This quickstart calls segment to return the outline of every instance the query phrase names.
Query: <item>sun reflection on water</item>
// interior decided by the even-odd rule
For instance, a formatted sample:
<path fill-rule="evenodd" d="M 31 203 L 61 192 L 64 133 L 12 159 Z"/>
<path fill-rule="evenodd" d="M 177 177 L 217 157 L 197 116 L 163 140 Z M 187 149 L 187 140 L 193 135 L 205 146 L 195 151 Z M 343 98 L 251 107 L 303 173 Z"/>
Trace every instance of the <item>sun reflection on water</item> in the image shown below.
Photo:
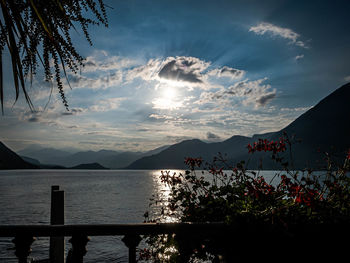
<path fill-rule="evenodd" d="M 175 213 L 170 211 L 168 207 L 169 203 L 168 201 L 170 197 L 171 191 L 170 186 L 162 182 L 161 181 L 161 173 L 167 171 L 170 175 L 182 173 L 184 173 L 184 170 L 172 170 L 168 169 L 166 170 L 156 170 L 152 171 L 152 176 L 154 188 L 154 197 L 152 213 L 154 214 L 154 217 L 165 223 L 177 222 L 179 221 L 178 217 L 179 215 Z"/>

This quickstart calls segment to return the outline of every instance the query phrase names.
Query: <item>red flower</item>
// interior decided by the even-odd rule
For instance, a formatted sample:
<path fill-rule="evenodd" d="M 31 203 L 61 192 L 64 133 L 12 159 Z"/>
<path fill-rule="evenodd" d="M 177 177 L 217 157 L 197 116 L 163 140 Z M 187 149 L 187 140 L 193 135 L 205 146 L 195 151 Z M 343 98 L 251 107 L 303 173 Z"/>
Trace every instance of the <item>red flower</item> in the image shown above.
<path fill-rule="evenodd" d="M 254 152 L 254 148 L 250 145 L 252 144 L 248 144 L 247 146 L 248 150 L 248 153 L 250 153 Z"/>
<path fill-rule="evenodd" d="M 251 143 L 247 145 L 248 151 L 248 153 L 253 153 L 256 151 L 272 151 L 274 154 L 278 152 L 284 152 L 286 149 L 286 144 L 284 138 L 280 138 L 280 140 L 278 141 L 270 141 L 266 139 L 259 139 L 258 142 L 254 142 L 252 147 Z"/>
<path fill-rule="evenodd" d="M 300 194 L 296 197 L 295 202 L 298 203 L 302 203 L 302 195 Z"/>
<path fill-rule="evenodd" d="M 189 157 L 184 159 L 186 160 L 184 161 L 186 165 L 190 166 L 192 168 L 197 167 L 195 166 L 200 167 L 202 163 L 202 159 L 200 158 L 193 158 Z"/>
<path fill-rule="evenodd" d="M 350 160 L 350 149 L 349 149 L 347 154 L 347 158 L 345 159 Z"/>
<path fill-rule="evenodd" d="M 310 207 L 313 206 L 313 205 L 318 198 L 321 202 L 323 199 L 323 198 L 318 191 L 311 189 L 307 189 L 307 191 L 303 190 L 301 192 L 301 188 L 299 185 L 296 194 L 297 194 L 295 200 L 296 203 L 304 204 Z"/>

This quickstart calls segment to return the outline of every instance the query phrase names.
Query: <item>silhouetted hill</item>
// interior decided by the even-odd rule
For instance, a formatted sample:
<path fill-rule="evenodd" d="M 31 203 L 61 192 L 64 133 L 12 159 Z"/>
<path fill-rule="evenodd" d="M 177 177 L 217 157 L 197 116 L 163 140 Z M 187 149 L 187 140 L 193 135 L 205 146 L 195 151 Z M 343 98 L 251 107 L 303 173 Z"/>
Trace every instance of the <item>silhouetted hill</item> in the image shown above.
<path fill-rule="evenodd" d="M 171 146 L 157 154 L 149 156 L 144 157 L 134 162 L 126 168 L 133 169 L 160 169 L 167 168 L 171 169 L 180 168 L 184 168 L 184 158 L 187 157 L 197 156 L 201 154 L 205 153 L 208 148 L 208 144 L 201 141 L 197 139 L 187 140 Z"/>
<path fill-rule="evenodd" d="M 33 158 L 31 158 L 24 156 L 20 156 L 23 160 L 31 164 L 38 166 L 40 166 L 40 162 L 37 160 Z"/>
<path fill-rule="evenodd" d="M 82 164 L 72 167 L 68 168 L 71 169 L 87 169 L 98 170 L 102 170 L 102 169 L 106 170 L 109 168 L 104 167 L 98 163 L 89 163 L 87 164 Z"/>
<path fill-rule="evenodd" d="M 294 144 L 293 150 L 295 157 L 295 163 L 296 167 L 307 165 L 306 160 L 310 166 L 315 167 L 323 166 L 322 157 L 322 152 L 328 152 L 337 160 L 343 160 L 345 153 L 350 148 L 350 82 L 335 91 L 323 99 L 315 106 L 303 114 L 288 126 L 272 135 L 270 139 L 276 139 L 282 136 L 283 132 L 300 139 L 301 143 Z"/>
<path fill-rule="evenodd" d="M 289 160 L 289 151 L 284 154 L 285 160 L 294 165 L 294 169 L 313 168 L 324 168 L 323 156 L 322 153 L 325 151 L 330 153 L 335 157 L 335 161 L 344 159 L 346 150 L 350 148 L 350 83 L 341 87 L 322 100 L 316 105 L 280 131 L 255 135 L 251 138 L 242 136 L 234 136 L 225 141 L 216 143 L 205 143 L 199 140 L 191 140 L 180 142 L 157 154 L 139 159 L 127 167 L 131 169 L 174 169 L 176 168 L 181 169 L 186 168 L 184 161 L 184 157 L 201 157 L 207 161 L 211 161 L 213 157 L 219 152 L 227 154 L 226 158 L 232 163 L 236 163 L 242 160 L 249 160 L 249 164 L 248 168 L 257 170 L 263 158 L 263 169 L 277 169 L 281 167 L 270 160 L 270 153 L 256 153 L 253 155 L 247 153 L 247 144 L 258 140 L 258 138 L 266 138 L 272 140 L 278 140 L 286 132 L 288 136 L 301 140 L 301 143 L 297 143 L 292 145 L 293 160 Z"/>
<path fill-rule="evenodd" d="M 38 167 L 25 161 L 19 156 L 14 152 L 7 147 L 1 142 L 0 143 L 0 169 L 34 169 L 38 168 Z"/>
<path fill-rule="evenodd" d="M 251 138 L 242 136 L 234 136 L 222 142 L 210 143 L 206 143 L 200 140 L 196 139 L 183 141 L 177 144 L 171 146 L 165 150 L 155 155 L 150 156 L 142 158 L 136 161 L 126 168 L 131 169 L 167 169 L 165 168 L 174 169 L 182 169 L 187 168 L 183 161 L 187 157 L 200 157 L 207 161 L 211 161 L 213 157 L 218 155 L 219 152 L 228 156 L 234 156 L 241 153 L 246 150 L 246 145 L 250 142 Z"/>

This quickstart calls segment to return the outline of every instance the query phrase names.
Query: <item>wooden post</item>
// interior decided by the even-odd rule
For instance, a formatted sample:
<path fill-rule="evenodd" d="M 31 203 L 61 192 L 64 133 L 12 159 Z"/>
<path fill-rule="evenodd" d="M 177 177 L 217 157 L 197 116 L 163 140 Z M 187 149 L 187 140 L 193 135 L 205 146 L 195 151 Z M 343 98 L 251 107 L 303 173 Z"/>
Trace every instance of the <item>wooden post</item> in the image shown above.
<path fill-rule="evenodd" d="M 51 216 L 50 221 L 51 225 L 64 225 L 64 191 L 59 190 L 59 186 L 56 185 L 51 187 Z M 64 237 L 50 237 L 50 263 L 64 263 L 65 255 L 65 244 Z"/>

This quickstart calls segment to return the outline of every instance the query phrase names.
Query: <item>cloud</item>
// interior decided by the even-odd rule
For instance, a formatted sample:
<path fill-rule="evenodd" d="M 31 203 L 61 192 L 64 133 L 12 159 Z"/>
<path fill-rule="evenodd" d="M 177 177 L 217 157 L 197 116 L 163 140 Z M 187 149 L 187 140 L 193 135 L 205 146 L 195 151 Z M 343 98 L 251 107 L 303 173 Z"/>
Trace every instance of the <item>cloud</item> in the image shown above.
<path fill-rule="evenodd" d="M 69 77 L 69 81 L 73 89 L 84 88 L 86 88 L 95 90 L 100 89 L 106 89 L 115 86 L 120 85 L 122 82 L 122 72 L 120 71 L 116 71 L 114 72 L 108 72 L 104 74 L 99 74 L 98 77 L 91 76 L 91 75 L 87 76 L 81 75 L 72 75 Z"/>
<path fill-rule="evenodd" d="M 77 74 L 71 73 L 69 76 L 69 81 L 73 89 L 79 88 L 98 89 L 106 89 L 111 87 L 116 86 L 121 84 L 123 80 L 123 73 L 137 64 L 135 60 L 128 58 L 116 56 L 110 56 L 104 51 L 95 51 L 92 55 L 87 57 L 81 70 L 81 74 Z"/>
<path fill-rule="evenodd" d="M 148 128 L 140 128 L 135 131 L 139 132 L 148 132 L 151 130 Z"/>
<path fill-rule="evenodd" d="M 173 117 L 163 114 L 153 114 L 149 115 L 149 118 L 159 120 L 166 120 L 173 119 Z"/>
<path fill-rule="evenodd" d="M 270 102 L 276 95 L 276 90 L 274 89 L 271 90 L 271 86 L 268 84 L 264 84 L 262 83 L 268 79 L 264 78 L 259 80 L 251 81 L 245 80 L 237 83 L 233 86 L 229 87 L 226 93 L 231 95 L 235 95 L 243 98 L 243 104 L 247 105 L 252 103 L 256 108 L 259 107 L 264 106 Z"/>
<path fill-rule="evenodd" d="M 30 117 L 26 120 L 29 122 L 40 122 L 41 120 L 42 119 L 37 116 L 32 116 L 34 117 Z"/>
<path fill-rule="evenodd" d="M 110 56 L 107 52 L 103 51 L 99 50 L 101 51 L 95 51 L 92 56 L 88 56 L 84 62 L 84 66 L 82 69 L 83 72 L 109 71 L 114 71 L 122 69 L 129 68 L 136 65 L 136 61 L 132 59 L 124 57 L 116 56 Z"/>
<path fill-rule="evenodd" d="M 89 107 L 89 111 L 96 112 L 105 112 L 119 108 L 122 102 L 126 100 L 126 98 L 117 97 L 117 98 L 104 99 L 99 101 L 98 103 Z"/>
<path fill-rule="evenodd" d="M 202 77 L 201 73 L 209 67 L 210 63 L 206 62 L 194 57 L 185 57 L 168 57 L 164 63 L 163 63 L 162 67 L 159 72 L 158 75 L 161 79 L 165 79 L 178 81 L 182 81 L 192 83 L 203 83 Z"/>
<path fill-rule="evenodd" d="M 249 31 L 255 33 L 259 35 L 265 35 L 263 34 L 268 33 L 274 36 L 278 36 L 291 41 L 290 42 L 290 43 L 304 48 L 308 48 L 308 46 L 303 41 L 299 40 L 300 36 L 299 34 L 288 28 L 285 28 L 274 25 L 270 23 L 262 22 L 255 26 L 250 27 Z"/>
<path fill-rule="evenodd" d="M 40 123 L 52 126 L 56 126 L 57 124 L 57 117 L 58 119 L 61 115 L 61 114 L 45 111 L 44 111 L 41 109 L 40 109 L 36 111 L 28 111 L 21 114 L 20 114 L 19 118 L 20 120 L 32 123 Z"/>
<path fill-rule="evenodd" d="M 257 106 L 264 106 L 276 96 L 275 92 L 271 92 L 269 93 L 261 96 L 255 100 Z"/>
<path fill-rule="evenodd" d="M 199 88 L 204 90 L 216 89 L 222 87 L 215 81 L 222 77 L 227 78 L 226 81 L 234 81 L 238 80 L 244 76 L 245 72 L 246 71 L 225 66 L 213 68 L 210 62 L 205 61 L 195 57 L 178 56 L 176 57 L 167 57 L 163 60 L 159 59 L 150 59 L 146 64 L 132 68 L 124 72 L 124 80 L 129 83 L 139 78 L 149 82 L 155 81 L 155 88 L 159 87 L 159 85 L 182 87 L 192 90 L 194 88 Z"/>
<path fill-rule="evenodd" d="M 68 116 L 69 115 L 74 115 L 85 112 L 86 110 L 82 108 L 73 108 L 68 111 L 63 112 L 60 114 Z"/>
<path fill-rule="evenodd" d="M 79 144 L 88 145 L 106 145 L 107 143 L 102 142 L 90 141 L 80 141 Z"/>
<path fill-rule="evenodd" d="M 201 105 L 208 103 L 213 103 L 223 105 L 227 105 L 232 104 L 232 99 L 239 99 L 243 105 L 248 105 L 252 104 L 256 108 L 267 105 L 276 95 L 276 90 L 271 88 L 270 84 L 264 84 L 262 83 L 268 79 L 265 78 L 253 81 L 245 80 L 238 82 L 231 86 L 227 88 L 222 89 L 216 92 L 203 92 L 201 95 L 199 100 L 194 103 Z"/>
<path fill-rule="evenodd" d="M 225 66 L 221 68 L 217 68 L 212 70 L 207 73 L 210 76 L 223 77 L 227 77 L 233 79 L 238 79 L 242 78 L 245 73 L 245 71 L 243 70 L 241 70 Z"/>
<path fill-rule="evenodd" d="M 222 140 L 221 139 L 221 137 L 211 132 L 207 132 L 206 136 L 207 140 L 212 141 Z"/>
<path fill-rule="evenodd" d="M 170 141 L 172 143 L 177 143 L 181 142 L 185 140 L 189 140 L 194 138 L 192 136 L 188 136 L 184 135 L 182 136 L 178 135 L 180 136 L 173 135 L 170 135 L 166 136 L 167 141 Z"/>
<path fill-rule="evenodd" d="M 202 86 L 207 84 L 205 71 L 207 70 L 211 63 L 202 60 L 198 58 L 192 57 L 178 56 L 176 57 L 168 57 L 163 60 L 159 59 L 150 59 L 146 65 L 142 65 L 131 69 L 126 72 L 125 76 L 125 80 L 130 82 L 135 79 L 140 78 L 146 81 L 156 81 L 160 83 L 168 83 L 181 85 L 189 87 L 197 86 Z"/>
<path fill-rule="evenodd" d="M 153 107 L 154 109 L 167 110 L 171 110 L 178 109 L 184 106 L 182 101 L 173 100 L 168 98 L 156 98 L 152 101 Z"/>
<path fill-rule="evenodd" d="M 302 55 L 297 55 L 295 58 L 296 62 L 297 61 L 304 58 L 304 54 L 300 54 Z"/>
<path fill-rule="evenodd" d="M 129 70 L 125 73 L 125 79 L 127 82 L 133 80 L 137 78 L 140 78 L 147 81 L 155 80 L 157 77 L 159 69 L 161 65 L 161 60 L 159 59 L 150 59 L 147 63 L 146 65 L 142 65 L 137 67 L 135 67 Z"/>
<path fill-rule="evenodd" d="M 307 107 L 301 107 L 289 108 L 285 108 L 287 107 L 280 108 L 280 111 L 285 112 L 305 112 L 313 107 L 309 106 Z"/>
<path fill-rule="evenodd" d="M 87 111 L 85 108 L 77 107 L 70 107 L 68 111 L 64 108 L 61 101 L 57 98 L 58 99 L 53 99 L 50 103 L 48 107 L 44 107 L 40 106 L 36 107 L 35 111 L 29 111 L 23 109 L 17 113 L 18 120 L 31 123 L 35 123 L 62 128 L 66 128 L 71 126 L 75 126 L 74 120 L 71 116 L 79 115 L 84 113 Z"/>
<path fill-rule="evenodd" d="M 345 81 L 350 82 L 350 74 L 348 77 L 347 75 L 344 79 Z"/>

